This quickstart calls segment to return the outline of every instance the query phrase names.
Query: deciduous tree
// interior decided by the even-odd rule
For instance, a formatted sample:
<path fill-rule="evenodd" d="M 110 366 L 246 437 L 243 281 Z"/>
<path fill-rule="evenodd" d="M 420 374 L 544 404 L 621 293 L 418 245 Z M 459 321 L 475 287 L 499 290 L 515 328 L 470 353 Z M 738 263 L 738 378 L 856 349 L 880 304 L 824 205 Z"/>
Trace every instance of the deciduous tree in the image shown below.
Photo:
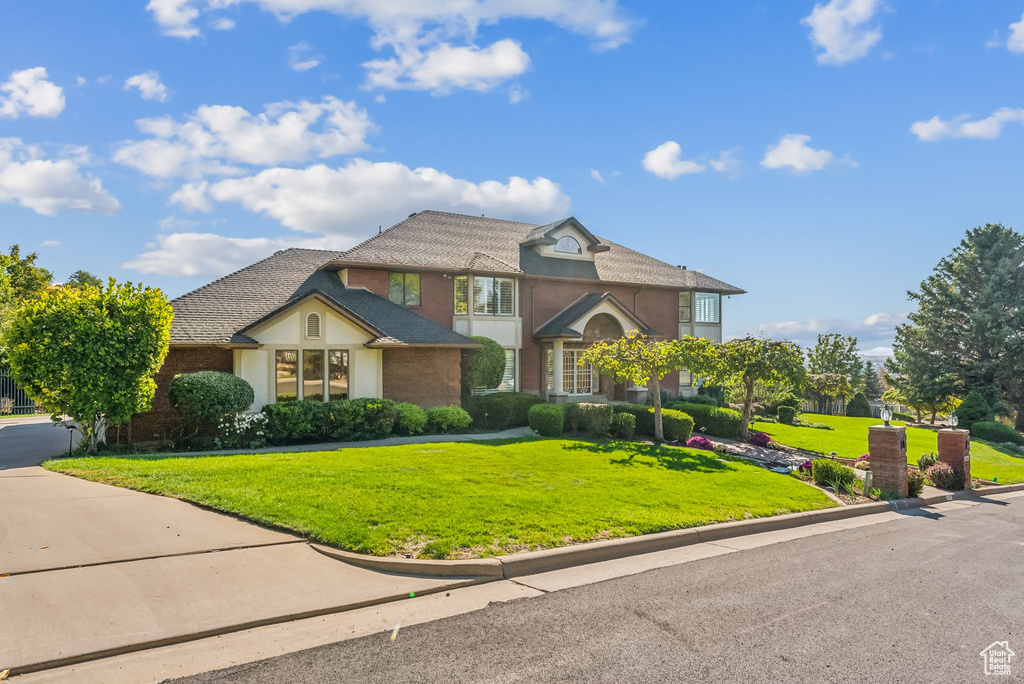
<path fill-rule="evenodd" d="M 721 357 L 717 376 L 710 376 L 717 381 L 742 385 L 744 391 L 743 400 L 742 437 L 748 437 L 756 382 L 767 386 L 778 385 L 800 385 L 804 372 L 802 351 L 796 343 L 749 337 L 733 339 L 719 346 Z"/>

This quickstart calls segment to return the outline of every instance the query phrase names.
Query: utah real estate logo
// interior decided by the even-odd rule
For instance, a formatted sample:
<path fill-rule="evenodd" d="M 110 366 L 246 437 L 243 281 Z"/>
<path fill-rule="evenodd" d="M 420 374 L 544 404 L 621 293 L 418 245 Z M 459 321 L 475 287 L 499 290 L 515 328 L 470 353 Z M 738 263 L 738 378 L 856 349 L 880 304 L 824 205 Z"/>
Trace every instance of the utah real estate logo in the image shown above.
<path fill-rule="evenodd" d="M 1010 663 L 1015 654 L 1009 647 L 1007 641 L 998 641 L 993 643 L 983 650 L 980 654 L 984 661 L 984 675 L 1009 675 L 1011 666 Z"/>

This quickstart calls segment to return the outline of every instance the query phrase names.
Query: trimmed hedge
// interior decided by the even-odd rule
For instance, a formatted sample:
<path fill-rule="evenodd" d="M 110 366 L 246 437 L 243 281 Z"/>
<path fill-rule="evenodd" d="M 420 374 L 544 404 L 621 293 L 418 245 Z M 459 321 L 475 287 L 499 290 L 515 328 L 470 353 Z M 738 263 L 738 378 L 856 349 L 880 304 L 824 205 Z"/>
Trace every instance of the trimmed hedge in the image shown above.
<path fill-rule="evenodd" d="M 443 434 L 448 434 L 460 431 L 468 428 L 472 423 L 472 419 L 468 412 L 458 406 L 439 406 L 430 409 L 427 413 L 429 426 L 434 431 Z"/>
<path fill-rule="evenodd" d="M 634 415 L 627 413 L 615 413 L 612 417 L 610 429 L 611 436 L 617 439 L 630 439 L 635 435 L 636 419 Z"/>
<path fill-rule="evenodd" d="M 464 403 L 464 407 L 471 417 L 475 426 L 485 428 L 500 430 L 529 425 L 528 413 L 531 406 L 544 402 L 544 399 L 536 395 L 522 392 L 497 392 L 491 394 L 468 396 Z"/>
<path fill-rule="evenodd" d="M 654 424 L 653 409 L 645 405 L 624 403 L 622 404 L 612 404 L 614 413 L 627 413 L 635 417 L 635 428 L 636 434 L 651 436 L 654 434 Z"/>
<path fill-rule="evenodd" d="M 793 424 L 796 418 L 797 413 L 797 409 L 793 407 L 784 405 L 780 405 L 778 408 L 778 421 L 785 424 Z"/>
<path fill-rule="evenodd" d="M 812 461 L 812 476 L 816 484 L 820 486 L 830 486 L 838 480 L 841 487 L 847 487 L 856 480 L 856 475 L 853 469 L 840 463 L 829 459 L 819 458 Z"/>
<path fill-rule="evenodd" d="M 426 428 L 428 422 L 427 413 L 424 409 L 414 404 L 406 402 L 399 402 L 395 407 L 397 414 L 394 426 L 394 430 L 395 434 L 412 436 L 423 433 Z"/>
<path fill-rule="evenodd" d="M 1018 432 L 1011 426 L 995 421 L 978 421 L 971 424 L 970 431 L 972 437 L 994 443 L 1000 444 L 1010 442 L 1020 445 L 1024 445 L 1024 435 Z"/>
<path fill-rule="evenodd" d="M 695 395 L 688 397 L 679 399 L 677 403 L 685 402 L 685 403 L 705 405 L 717 407 L 720 405 L 714 397 L 705 395 Z"/>
<path fill-rule="evenodd" d="M 554 438 L 562 435 L 564 428 L 564 420 L 565 414 L 564 405 L 547 403 L 532 405 L 528 411 L 529 426 L 541 436 Z"/>
<path fill-rule="evenodd" d="M 866 396 L 862 392 L 857 392 L 847 405 L 845 414 L 849 417 L 872 417 L 872 412 L 870 404 Z"/>
<path fill-rule="evenodd" d="M 381 439 L 391 435 L 399 413 L 396 403 L 389 399 L 360 398 L 351 400 L 279 402 L 264 406 L 263 412 L 267 417 L 267 434 L 269 443 L 275 445 L 333 440 L 350 441 Z"/>
<path fill-rule="evenodd" d="M 194 426 L 216 423 L 227 416 L 247 411 L 254 401 L 254 391 L 250 384 L 241 378 L 229 373 L 213 371 L 201 371 L 197 372 L 179 374 L 172 379 L 169 389 L 169 399 L 172 407 L 180 413 L 185 423 Z"/>
<path fill-rule="evenodd" d="M 681 411 L 670 409 L 662 409 L 662 418 L 665 441 L 685 442 L 689 440 L 691 436 L 694 423 L 693 418 L 689 415 Z M 654 409 L 651 409 L 652 419 L 653 424 L 653 415 Z"/>
<path fill-rule="evenodd" d="M 289 401 L 269 404 L 263 407 L 262 412 L 267 418 L 267 433 L 268 443 L 272 445 L 322 441 L 326 440 L 327 404 L 319 401 Z"/>
<path fill-rule="evenodd" d="M 742 425 L 742 416 L 740 412 L 731 409 L 680 401 L 671 403 L 668 408 L 684 412 L 692 417 L 695 429 L 710 435 L 724 438 L 735 439 L 739 437 Z"/>
<path fill-rule="evenodd" d="M 609 436 L 614 413 L 611 404 L 587 403 L 580 403 L 576 405 L 579 418 L 579 428 L 584 432 L 597 438 L 605 438 Z"/>
<path fill-rule="evenodd" d="M 463 396 L 467 395 L 475 388 L 484 388 L 489 389 L 497 387 L 501 382 L 504 373 L 506 362 L 505 350 L 495 340 L 481 336 L 473 336 L 473 340 L 479 343 L 482 347 L 476 349 L 464 350 L 461 356 L 461 384 Z"/>

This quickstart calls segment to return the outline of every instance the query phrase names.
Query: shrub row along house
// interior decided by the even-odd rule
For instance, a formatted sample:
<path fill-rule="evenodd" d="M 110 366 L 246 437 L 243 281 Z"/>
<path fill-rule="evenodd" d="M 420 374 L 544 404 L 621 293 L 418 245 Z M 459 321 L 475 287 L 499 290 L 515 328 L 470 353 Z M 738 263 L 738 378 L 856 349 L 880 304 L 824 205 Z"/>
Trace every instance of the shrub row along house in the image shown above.
<path fill-rule="evenodd" d="M 382 397 L 429 407 L 460 403 L 460 351 L 477 346 L 472 336 L 494 338 L 506 351 L 505 377 L 499 389 L 535 393 L 551 401 L 644 400 L 647 388 L 620 385 L 577 363 L 582 351 L 595 341 L 617 338 L 632 328 L 665 339 L 689 334 L 721 341 L 722 298 L 745 291 L 699 272 L 666 263 L 595 236 L 574 217 L 540 225 L 423 210 L 348 251 L 288 249 L 175 299 L 170 353 L 158 377 L 153 410 L 132 420 L 135 439 L 161 438 L 178 421 L 168 402 L 167 387 L 175 374 L 203 370 L 227 371 L 248 380 L 255 392 L 254 411 L 274 401 Z M 686 396 L 694 392 L 688 372 L 668 375 L 661 385 Z"/>

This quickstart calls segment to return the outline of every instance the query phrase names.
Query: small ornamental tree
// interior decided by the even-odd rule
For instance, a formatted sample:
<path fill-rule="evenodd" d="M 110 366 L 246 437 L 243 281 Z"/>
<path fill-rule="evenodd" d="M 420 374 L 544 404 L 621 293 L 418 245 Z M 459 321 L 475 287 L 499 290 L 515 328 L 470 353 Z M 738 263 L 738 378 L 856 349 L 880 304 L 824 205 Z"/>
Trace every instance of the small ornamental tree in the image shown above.
<path fill-rule="evenodd" d="M 811 399 L 816 403 L 819 413 L 826 413 L 828 409 L 826 407 L 832 400 L 847 399 L 854 393 L 848 376 L 841 373 L 818 373 L 809 375 L 807 379 L 806 390 Z"/>
<path fill-rule="evenodd" d="M 473 336 L 473 340 L 481 344 L 480 348 L 464 351 L 461 360 L 461 377 L 462 395 L 467 396 L 476 388 L 495 389 L 501 382 L 504 375 L 506 360 L 505 351 L 498 342 L 490 338 L 482 336 Z"/>
<path fill-rule="evenodd" d="M 767 387 L 778 385 L 800 385 L 804 373 L 803 358 L 800 347 L 794 343 L 749 336 L 728 341 L 720 345 L 721 362 L 718 373 L 718 379 L 723 382 L 741 385 L 744 391 L 742 398 L 743 404 L 741 435 L 744 439 L 749 438 L 749 426 L 754 400 L 755 386 L 759 383 Z"/>
<path fill-rule="evenodd" d="M 678 340 L 654 340 L 636 330 L 630 330 L 619 340 L 594 344 L 583 353 L 580 363 L 589 362 L 600 374 L 640 386 L 648 386 L 654 403 L 654 434 L 656 441 L 664 441 L 660 380 L 670 372 L 686 368 L 699 377 L 708 377 L 717 371 L 718 357 L 713 343 L 706 339 L 687 336 Z"/>
<path fill-rule="evenodd" d="M 160 290 L 126 283 L 120 284 L 111 279 L 106 287 L 56 288 L 26 301 L 14 311 L 3 333 L 13 377 L 37 403 L 49 410 L 55 422 L 63 413 L 71 417 L 87 442 L 90 453 L 95 454 L 98 443 L 105 440 L 105 426 L 125 423 L 133 414 L 148 410 L 156 387 L 153 378 L 167 355 L 173 311 Z"/>

